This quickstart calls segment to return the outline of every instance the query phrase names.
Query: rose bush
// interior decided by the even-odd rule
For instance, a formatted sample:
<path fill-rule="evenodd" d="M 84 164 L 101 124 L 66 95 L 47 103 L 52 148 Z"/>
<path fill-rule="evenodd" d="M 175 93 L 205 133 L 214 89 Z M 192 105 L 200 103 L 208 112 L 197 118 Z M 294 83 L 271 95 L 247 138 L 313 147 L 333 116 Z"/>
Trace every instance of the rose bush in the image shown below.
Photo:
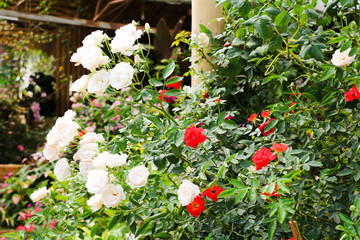
<path fill-rule="evenodd" d="M 160 78 L 152 77 L 146 64 L 136 64 L 135 59 L 145 59 L 148 51 L 137 42 L 142 35 L 133 24 L 118 30 L 114 39 L 103 37 L 101 45 L 97 45 L 109 59 L 106 64 L 89 59 L 83 67 L 96 66 L 88 76 L 97 84 L 88 83 L 86 97 L 98 101 L 121 102 L 104 117 L 120 117 L 116 120 L 123 126 L 113 135 L 98 136 L 90 131 L 83 136 L 84 125 L 77 128 L 78 134 L 69 130 L 67 137 L 51 142 L 57 159 L 66 158 L 70 163 L 70 174 L 63 184 L 50 187 L 50 196 L 41 200 L 49 207 L 35 214 L 29 221 L 50 222 L 57 215 L 61 216 L 56 226 L 61 235 L 54 230 L 43 232 L 44 236 L 74 238 L 89 235 L 94 239 L 106 239 L 119 229 L 120 235 L 131 234 L 138 238 L 187 239 L 289 239 L 293 237 L 288 221 L 296 220 L 305 239 L 337 239 L 351 232 L 350 208 L 358 197 L 359 169 L 359 109 L 357 89 L 348 90 L 360 85 L 358 56 L 357 23 L 351 20 L 359 17 L 351 3 L 329 4 L 322 15 L 314 11 L 315 2 L 309 5 L 307 1 L 291 1 L 259 2 L 222 0 L 218 3 L 223 6 L 226 28 L 222 34 L 215 36 L 202 25 L 201 42 L 196 43 L 180 34 L 178 40 L 186 42 L 203 57 L 198 61 L 209 61 L 214 67 L 213 71 L 196 73 L 202 80 L 201 84 L 193 87 L 172 85 L 181 81 L 182 77 L 170 78 L 176 66 L 173 62 L 167 65 Z M 132 100 L 123 98 L 124 89 L 118 90 L 110 83 L 109 72 L 122 62 L 129 63 L 134 69 L 133 82 L 126 81 L 122 87 L 132 87 Z M 118 165 L 109 165 L 109 155 L 127 155 L 126 161 Z M 69 126 L 76 126 L 68 116 L 74 116 L 69 111 L 63 118 Z M 119 76 L 129 77 L 131 72 L 124 68 Z M 333 19 L 338 25 L 331 26 Z M 174 88 L 165 90 L 170 85 Z"/>

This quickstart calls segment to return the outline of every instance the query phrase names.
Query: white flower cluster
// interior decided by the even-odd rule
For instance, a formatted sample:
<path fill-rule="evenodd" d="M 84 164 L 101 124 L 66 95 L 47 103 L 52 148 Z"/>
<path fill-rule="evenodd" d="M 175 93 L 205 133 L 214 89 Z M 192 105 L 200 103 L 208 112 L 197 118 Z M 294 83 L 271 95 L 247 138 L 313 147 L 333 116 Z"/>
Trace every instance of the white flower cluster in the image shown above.
<path fill-rule="evenodd" d="M 78 135 L 78 130 L 80 127 L 73 119 L 76 114 L 73 110 L 68 110 L 64 115 L 64 116 L 57 119 L 55 124 L 48 134 L 46 138 L 47 142 L 43 151 L 44 157 L 50 161 L 54 161 L 60 158 L 62 152 L 66 150 L 66 146 L 73 140 L 76 135 Z"/>
<path fill-rule="evenodd" d="M 108 36 L 101 31 L 95 31 L 85 38 L 83 42 L 83 46 L 78 49 L 76 53 L 73 54 L 70 61 L 75 62 L 77 66 L 80 64 L 92 72 L 91 74 L 83 76 L 72 84 L 70 91 L 75 92 L 81 92 L 85 94 L 88 92 L 99 96 L 103 95 L 109 86 L 119 90 L 128 86 L 131 85 L 134 74 L 134 68 L 127 62 L 119 62 L 116 66 L 109 70 L 105 69 L 95 70 L 110 63 L 109 57 L 104 54 L 101 48 L 104 41 L 109 40 Z M 142 34 L 142 30 L 137 30 L 135 24 L 128 24 L 115 31 L 115 36 L 109 45 L 111 53 L 119 53 L 128 56 L 132 55 L 134 51 L 138 50 L 139 46 L 135 41 L 140 38 Z"/>

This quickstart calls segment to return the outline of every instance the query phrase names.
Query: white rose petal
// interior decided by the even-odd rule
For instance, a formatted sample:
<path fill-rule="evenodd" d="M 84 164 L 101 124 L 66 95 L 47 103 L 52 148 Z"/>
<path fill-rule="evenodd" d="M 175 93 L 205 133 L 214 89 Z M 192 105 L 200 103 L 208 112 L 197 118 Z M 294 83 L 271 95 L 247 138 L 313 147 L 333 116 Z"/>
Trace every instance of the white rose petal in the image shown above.
<path fill-rule="evenodd" d="M 85 94 L 88 91 L 86 91 L 88 84 L 89 79 L 89 75 L 83 75 L 82 77 L 77 80 L 72 84 L 70 88 L 70 92 L 81 92 Z"/>
<path fill-rule="evenodd" d="M 201 34 L 193 35 L 192 36 L 192 41 L 195 41 L 199 46 L 203 48 L 209 45 L 210 41 L 209 37 L 204 33 L 199 33 Z"/>
<path fill-rule="evenodd" d="M 124 88 L 128 86 L 132 83 L 132 79 L 134 74 L 134 69 L 130 64 L 125 62 L 120 62 L 122 63 L 117 64 L 114 68 L 109 71 L 109 77 L 110 85 L 116 89 L 118 90 L 122 88 Z"/>
<path fill-rule="evenodd" d="M 103 194 L 96 194 L 89 198 L 88 202 L 87 200 L 87 205 L 90 206 L 90 207 L 92 211 L 96 211 L 100 209 L 102 207 L 103 203 Z"/>
<path fill-rule="evenodd" d="M 81 140 L 79 142 L 80 145 L 85 145 L 83 144 L 90 143 L 99 142 L 101 143 L 105 141 L 102 135 L 101 134 L 97 134 L 93 132 L 86 132 L 85 135 L 83 135 Z"/>
<path fill-rule="evenodd" d="M 43 152 L 44 157 L 51 162 L 54 161 L 59 158 L 59 154 L 60 154 L 57 146 L 55 145 L 50 145 L 46 144 L 44 149 Z"/>
<path fill-rule="evenodd" d="M 191 203 L 200 192 L 200 190 L 198 186 L 192 183 L 188 180 L 184 180 L 180 186 L 177 193 L 178 194 L 178 198 L 183 207 Z"/>
<path fill-rule="evenodd" d="M 102 51 L 99 47 L 95 46 L 90 46 L 92 47 L 87 47 L 85 52 L 84 52 L 80 62 L 83 67 L 91 71 L 93 71 L 100 66 L 108 64 L 110 60 L 108 56 L 104 56 Z"/>
<path fill-rule="evenodd" d="M 44 187 L 42 187 L 35 191 L 30 195 L 30 199 L 35 202 L 39 201 L 43 198 L 48 195 L 49 189 L 48 191 L 45 185 Z"/>
<path fill-rule="evenodd" d="M 96 194 L 101 193 L 103 193 L 108 182 L 109 181 L 108 174 L 105 170 L 99 169 L 92 169 L 94 170 L 90 170 L 87 175 L 87 180 L 86 185 L 85 185 L 88 190 L 88 192 Z"/>
<path fill-rule="evenodd" d="M 76 66 L 80 64 L 82 59 L 84 55 L 87 50 L 87 47 L 81 47 L 77 49 L 77 52 L 72 55 L 70 60 L 71 62 L 75 62 L 77 64 L 75 64 Z"/>
<path fill-rule="evenodd" d="M 110 158 L 110 153 L 107 151 L 105 151 L 101 153 L 96 157 L 95 157 L 92 163 L 93 163 L 93 167 L 96 168 L 105 169 L 108 163 L 108 159 Z"/>
<path fill-rule="evenodd" d="M 339 49 L 335 51 L 331 60 L 332 64 L 338 67 L 347 66 L 351 64 L 354 60 L 355 59 L 355 55 L 351 57 L 350 58 L 349 54 L 351 50 L 352 49 L 347 49 L 346 51 L 340 52 L 340 49 Z"/>
<path fill-rule="evenodd" d="M 114 53 L 119 53 L 117 52 L 124 54 L 128 56 L 132 55 L 133 51 L 137 50 L 138 49 L 138 45 L 134 46 L 136 38 L 132 36 L 124 34 L 119 34 L 114 37 L 110 44 L 111 50 Z"/>
<path fill-rule="evenodd" d="M 109 76 L 108 72 L 104 69 L 101 70 L 96 72 L 89 80 L 87 89 L 89 93 L 93 93 L 99 96 L 103 95 L 109 85 Z"/>
<path fill-rule="evenodd" d="M 99 30 L 92 32 L 90 35 L 86 36 L 82 42 L 84 46 L 88 47 L 95 46 L 102 46 L 102 42 L 109 38 L 108 37 L 108 36 L 101 31 L 102 30 Z"/>
<path fill-rule="evenodd" d="M 125 194 L 124 194 L 122 186 L 119 185 L 109 184 L 106 187 L 104 192 L 103 193 L 103 204 L 107 207 L 114 207 L 118 206 L 121 201 L 125 199 Z"/>
<path fill-rule="evenodd" d="M 86 177 L 88 174 L 91 169 L 92 171 L 92 161 L 81 161 L 79 164 L 79 168 L 80 174 L 81 174 Z"/>
<path fill-rule="evenodd" d="M 149 173 L 148 169 L 144 166 L 138 166 L 131 169 L 128 175 L 127 180 L 128 183 L 131 188 L 138 188 L 146 185 L 149 174 Z"/>
<path fill-rule="evenodd" d="M 77 152 L 77 154 L 78 158 L 82 161 L 91 161 L 96 157 L 99 152 L 98 144 L 96 143 L 87 143 L 82 145 L 81 145 Z"/>
<path fill-rule="evenodd" d="M 136 26 L 133 24 L 128 24 L 115 31 L 115 34 L 118 35 L 122 35 L 122 34 L 130 36 L 135 38 L 136 39 L 140 38 L 142 34 L 142 31 L 140 30 L 136 30 Z"/>
<path fill-rule="evenodd" d="M 111 154 L 109 157 L 108 162 L 107 160 L 107 165 L 112 168 L 123 166 L 125 163 L 126 165 L 126 159 L 127 161 L 128 155 L 126 154 L 120 154 L 122 155 L 116 154 Z"/>
<path fill-rule="evenodd" d="M 62 158 L 58 160 L 54 168 L 54 174 L 59 181 L 63 181 L 67 179 L 70 175 L 70 166 L 66 158 Z"/>

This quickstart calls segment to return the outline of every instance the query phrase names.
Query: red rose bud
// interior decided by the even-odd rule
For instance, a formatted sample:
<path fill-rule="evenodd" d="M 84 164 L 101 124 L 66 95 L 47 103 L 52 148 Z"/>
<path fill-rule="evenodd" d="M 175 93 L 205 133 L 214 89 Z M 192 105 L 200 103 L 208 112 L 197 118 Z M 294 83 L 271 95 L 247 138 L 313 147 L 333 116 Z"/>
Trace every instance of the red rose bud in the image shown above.
<path fill-rule="evenodd" d="M 275 188 L 275 189 L 270 195 L 268 192 L 262 193 L 261 194 L 266 196 L 269 197 L 271 196 L 276 197 L 280 197 L 280 194 L 277 193 L 278 189 L 278 185 L 276 183 Z"/>
<path fill-rule="evenodd" d="M 160 101 L 164 102 L 162 101 L 166 102 L 166 98 L 165 93 L 168 91 L 166 90 L 160 90 L 160 92 L 159 90 L 160 96 L 158 97 L 160 100 Z"/>
<path fill-rule="evenodd" d="M 276 159 L 276 157 L 270 150 L 265 147 L 263 147 L 255 153 L 255 154 L 252 158 L 252 160 L 256 166 L 256 170 L 260 170 L 264 167 L 265 167 L 269 164 L 270 160 L 272 160 Z"/>
<path fill-rule="evenodd" d="M 283 152 L 284 151 L 288 149 L 288 146 L 283 144 L 279 144 L 281 143 L 277 144 L 274 144 L 270 149 L 276 152 L 277 153 Z"/>
<path fill-rule="evenodd" d="M 205 201 L 202 197 L 198 196 L 197 196 L 192 203 L 188 204 L 187 206 L 187 210 L 192 216 L 197 217 L 201 214 L 200 213 L 204 211 L 205 209 Z"/>
<path fill-rule="evenodd" d="M 203 96 L 205 98 L 209 98 L 209 92 L 207 90 Z"/>
<path fill-rule="evenodd" d="M 223 46 L 224 47 L 226 47 L 231 46 L 231 42 L 227 41 Z"/>
<path fill-rule="evenodd" d="M 251 121 L 251 122 L 255 122 L 255 120 L 256 120 L 258 115 L 256 114 L 251 114 L 249 118 L 248 117 L 248 122 Z"/>
<path fill-rule="evenodd" d="M 175 96 L 165 96 L 166 102 L 168 102 L 170 104 L 174 104 L 175 103 L 175 99 L 177 99 L 177 97 Z"/>
<path fill-rule="evenodd" d="M 219 98 L 215 100 L 215 103 L 220 103 L 221 102 L 221 98 L 220 100 Z"/>
<path fill-rule="evenodd" d="M 264 131 L 268 123 L 272 121 L 273 120 L 275 119 L 272 118 L 270 119 L 266 122 L 262 124 L 258 127 L 262 134 L 265 136 L 269 135 L 269 134 L 274 132 L 274 128 L 273 128 L 266 132 Z"/>
<path fill-rule="evenodd" d="M 181 84 L 180 82 L 184 80 L 180 80 L 179 82 L 173 83 L 166 85 L 167 89 L 170 89 L 172 87 L 175 89 L 179 89 L 181 88 Z M 168 79 L 169 80 L 176 77 L 181 77 L 179 76 L 173 76 Z"/>
<path fill-rule="evenodd" d="M 204 130 L 203 128 L 198 128 L 194 125 L 193 124 L 188 128 L 186 130 L 184 136 L 184 140 L 186 145 L 190 147 L 192 147 L 196 149 L 198 145 L 206 140 L 206 136 L 203 134 Z"/>
<path fill-rule="evenodd" d="M 261 112 L 261 116 L 264 118 L 266 118 L 270 116 L 270 110 L 265 111 L 267 110 L 265 110 Z"/>
<path fill-rule="evenodd" d="M 218 195 L 223 191 L 224 191 L 221 187 L 217 186 L 212 186 L 214 187 L 211 187 L 205 190 L 204 195 L 211 199 L 215 202 L 217 202 L 218 198 Z"/>
<path fill-rule="evenodd" d="M 346 101 L 354 101 L 352 100 L 356 99 L 360 98 L 360 93 L 357 88 L 356 85 L 356 83 L 349 91 L 344 93 L 344 94 Z"/>
<path fill-rule="evenodd" d="M 225 116 L 224 120 L 233 120 L 233 116 L 226 114 L 226 118 Z"/>
<path fill-rule="evenodd" d="M 85 135 L 86 134 L 86 130 L 82 130 L 81 133 L 80 131 L 78 135 L 81 137 Z"/>
<path fill-rule="evenodd" d="M 297 102 L 292 102 L 289 106 L 289 108 L 292 106 L 297 104 Z M 294 113 L 294 110 L 292 110 L 291 113 Z"/>

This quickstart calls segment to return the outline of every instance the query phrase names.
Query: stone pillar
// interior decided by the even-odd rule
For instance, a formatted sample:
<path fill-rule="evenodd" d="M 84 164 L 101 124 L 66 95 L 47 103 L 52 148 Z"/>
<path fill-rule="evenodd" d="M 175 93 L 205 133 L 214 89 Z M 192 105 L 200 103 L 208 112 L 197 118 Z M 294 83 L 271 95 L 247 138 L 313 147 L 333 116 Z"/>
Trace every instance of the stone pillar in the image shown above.
<path fill-rule="evenodd" d="M 216 3 L 215 0 L 192 0 L 192 34 L 200 34 L 200 24 L 202 24 L 208 28 L 212 33 L 214 35 L 218 34 L 224 31 L 224 21 L 213 21 L 214 19 L 222 17 L 222 5 L 216 7 Z M 211 65 L 205 60 L 198 65 L 194 68 L 195 72 L 202 70 L 204 71 L 208 71 L 212 70 Z M 192 86 L 198 85 L 201 81 L 196 74 L 192 76 Z M 199 58 L 198 53 L 194 50 L 192 50 L 192 66 L 195 61 Z"/>

